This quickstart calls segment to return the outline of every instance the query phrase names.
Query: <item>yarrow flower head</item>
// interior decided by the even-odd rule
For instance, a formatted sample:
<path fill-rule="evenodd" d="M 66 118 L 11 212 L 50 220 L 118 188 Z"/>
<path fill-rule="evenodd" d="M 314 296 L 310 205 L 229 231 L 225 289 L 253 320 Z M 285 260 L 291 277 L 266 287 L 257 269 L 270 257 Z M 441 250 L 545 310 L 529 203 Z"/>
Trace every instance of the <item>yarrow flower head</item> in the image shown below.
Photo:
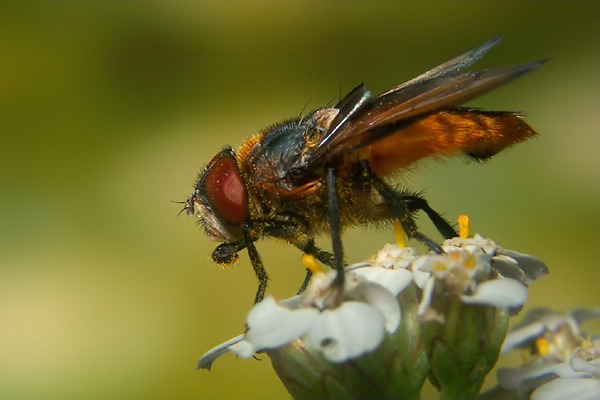
<path fill-rule="evenodd" d="M 304 338 L 311 349 L 320 350 L 329 361 L 340 362 L 356 358 L 367 352 L 374 350 L 381 342 L 386 331 L 393 334 L 400 322 L 400 307 L 393 294 L 376 283 L 368 281 L 351 273 L 347 273 L 341 305 L 332 308 L 328 307 L 329 297 L 334 295 L 331 284 L 336 273 L 327 274 L 319 273 L 312 278 L 309 286 L 300 296 L 278 303 L 271 297 L 256 305 L 250 312 L 247 319 L 248 330 L 245 339 L 230 348 L 241 357 L 248 358 L 258 351 L 278 348 L 300 338 Z"/>
<path fill-rule="evenodd" d="M 560 313 L 547 309 L 536 309 L 528 313 L 522 322 L 514 327 L 508 335 L 502 348 L 503 354 L 518 349 L 525 351 L 526 359 L 523 365 L 513 368 L 503 368 L 498 370 L 499 386 L 484 395 L 486 399 L 506 398 L 523 399 L 548 399 L 552 400 L 593 399 L 600 399 L 600 337 L 583 333 L 580 326 L 589 320 L 600 318 L 600 310 L 578 309 L 570 313 Z"/>
<path fill-rule="evenodd" d="M 431 368 L 429 378 L 445 398 L 467 398 L 475 396 L 479 391 L 485 377 L 495 364 L 507 330 L 509 316 L 519 311 L 527 298 L 527 284 L 547 273 L 547 268 L 542 262 L 530 256 L 503 250 L 492 241 L 479 235 L 468 237 L 468 221 L 459 220 L 462 236 L 447 240 L 442 245 L 443 253 L 419 258 L 412 265 L 415 282 L 422 290 L 418 313 L 422 324 L 424 342 L 428 349 L 428 357 Z M 498 265 L 511 273 L 501 274 Z M 535 269 L 536 274 L 528 272 Z"/>
<path fill-rule="evenodd" d="M 522 307 L 527 297 L 526 285 L 548 272 L 543 263 L 533 257 L 504 250 L 478 235 L 445 241 L 442 253 L 418 254 L 399 239 L 399 245 L 387 245 L 368 261 L 347 267 L 343 290 L 334 285 L 335 273 L 315 272 L 305 292 L 281 302 L 269 297 L 254 306 L 247 315 L 247 332 L 211 350 L 201 357 L 198 367 L 209 369 L 215 359 L 227 352 L 232 352 L 245 359 L 266 352 L 283 383 L 294 398 L 419 398 L 421 388 L 427 376 L 446 398 L 468 398 L 477 394 L 484 378 L 495 363 L 507 330 L 508 317 Z"/>
<path fill-rule="evenodd" d="M 294 398 L 314 398 L 316 393 L 327 393 L 334 398 L 351 398 L 359 394 L 376 397 L 397 394 L 406 398 L 416 398 L 426 377 L 427 365 L 424 351 L 413 344 L 407 344 L 398 339 L 406 337 L 406 331 L 399 328 L 403 319 L 416 320 L 416 306 L 402 313 L 397 297 L 412 281 L 404 279 L 400 282 L 395 282 L 386 275 L 383 281 L 372 276 L 368 279 L 356 272 L 370 264 L 361 263 L 349 267 L 340 303 L 331 299 L 338 296 L 332 283 L 335 273 L 318 273 L 313 276 L 306 290 L 300 295 L 278 302 L 270 296 L 254 306 L 247 316 L 247 332 L 211 350 L 200 359 L 198 368 L 210 368 L 215 359 L 226 352 L 232 352 L 245 359 L 263 351 L 270 357 L 276 371 Z M 385 282 L 387 286 L 378 283 Z"/>

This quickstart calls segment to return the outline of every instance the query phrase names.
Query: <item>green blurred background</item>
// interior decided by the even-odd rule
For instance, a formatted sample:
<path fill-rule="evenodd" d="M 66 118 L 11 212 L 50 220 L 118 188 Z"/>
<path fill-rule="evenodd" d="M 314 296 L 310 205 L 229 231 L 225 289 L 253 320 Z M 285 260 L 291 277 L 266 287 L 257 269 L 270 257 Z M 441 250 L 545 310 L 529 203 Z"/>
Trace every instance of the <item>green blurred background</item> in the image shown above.
<path fill-rule="evenodd" d="M 412 189 L 425 189 L 432 205 L 450 217 L 467 212 L 473 221 L 473 230 L 493 238 L 502 246 L 539 256 L 548 263 L 552 274 L 532 287 L 528 307 L 547 305 L 562 310 L 599 303 L 600 179 L 600 3 L 596 1 L 527 2 L 501 0 L 481 2 L 203 2 L 181 1 L 147 2 L 3 1 L 0 5 L 0 136 L 0 399 L 139 399 L 286 398 L 267 360 L 241 360 L 229 355 L 218 361 L 211 372 L 194 370 L 196 358 L 210 347 L 241 332 L 257 283 L 245 253 L 237 267 L 221 269 L 208 259 L 214 246 L 191 220 L 177 214 L 181 207 L 170 200 L 184 201 L 200 168 L 226 143 L 235 147 L 262 127 L 329 102 L 362 81 L 377 93 L 503 33 L 506 39 L 479 64 L 484 67 L 510 65 L 548 57 L 552 60 L 534 73 L 469 104 L 486 108 L 524 111 L 540 136 L 482 165 L 466 165 L 461 159 L 427 164 L 407 180 Z M 272 241 L 258 244 L 271 278 L 270 293 L 285 298 L 295 292 L 304 275 L 297 250 Z M 391 232 L 368 232 L 358 229 L 344 235 L 349 261 L 362 260 L 391 238 Z"/>

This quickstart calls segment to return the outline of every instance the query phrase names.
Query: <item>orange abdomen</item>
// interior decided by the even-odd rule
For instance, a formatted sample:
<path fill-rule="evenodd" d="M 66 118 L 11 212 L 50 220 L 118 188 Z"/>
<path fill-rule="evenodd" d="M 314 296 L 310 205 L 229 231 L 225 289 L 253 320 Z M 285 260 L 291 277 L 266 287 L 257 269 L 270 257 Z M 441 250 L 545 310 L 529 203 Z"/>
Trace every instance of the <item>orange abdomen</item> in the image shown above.
<path fill-rule="evenodd" d="M 492 112 L 464 109 L 438 112 L 423 118 L 372 144 L 357 150 L 359 159 L 367 159 L 375 173 L 384 176 L 397 170 L 408 166 L 421 159 L 438 156 L 450 156 L 460 154 L 464 154 L 475 159 L 481 160 L 491 157 L 507 147 L 530 138 L 536 134 L 534 130 L 516 114 L 507 112 Z M 356 160 L 356 154 L 348 155 Z"/>

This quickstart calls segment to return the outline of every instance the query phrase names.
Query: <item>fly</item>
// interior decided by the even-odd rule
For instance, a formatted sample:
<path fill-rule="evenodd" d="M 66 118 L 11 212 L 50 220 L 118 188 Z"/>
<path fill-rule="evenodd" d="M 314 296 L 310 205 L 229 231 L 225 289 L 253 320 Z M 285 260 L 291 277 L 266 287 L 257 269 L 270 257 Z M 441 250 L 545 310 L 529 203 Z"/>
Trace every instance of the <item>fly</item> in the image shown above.
<path fill-rule="evenodd" d="M 536 133 L 517 113 L 466 108 L 459 105 L 539 67 L 543 60 L 512 67 L 465 71 L 502 38 L 496 38 L 375 97 L 362 83 L 340 100 L 335 106 L 320 108 L 304 116 L 278 123 L 246 140 L 237 150 L 227 147 L 220 151 L 199 174 L 193 190 L 182 211 L 198 219 L 210 239 L 221 243 L 212 254 L 213 261 L 223 265 L 235 263 L 241 250 L 246 249 L 259 282 L 255 302 L 262 301 L 267 285 L 267 274 L 255 245 L 256 240 L 267 237 L 282 239 L 338 271 L 331 288 L 342 289 L 344 282 L 344 259 L 341 232 L 348 227 L 376 222 L 399 222 L 409 238 L 422 242 L 435 252 L 442 252 L 439 244 L 422 233 L 415 223 L 415 212 L 424 211 L 444 239 L 457 236 L 455 229 L 418 193 L 397 189 L 390 184 L 390 177 L 422 159 L 440 156 L 464 155 L 474 160 L 486 160 L 506 148 L 533 137 Z M 316 246 L 314 237 L 327 232 L 332 238 L 332 254 Z M 311 276 L 309 271 L 301 291 Z"/>

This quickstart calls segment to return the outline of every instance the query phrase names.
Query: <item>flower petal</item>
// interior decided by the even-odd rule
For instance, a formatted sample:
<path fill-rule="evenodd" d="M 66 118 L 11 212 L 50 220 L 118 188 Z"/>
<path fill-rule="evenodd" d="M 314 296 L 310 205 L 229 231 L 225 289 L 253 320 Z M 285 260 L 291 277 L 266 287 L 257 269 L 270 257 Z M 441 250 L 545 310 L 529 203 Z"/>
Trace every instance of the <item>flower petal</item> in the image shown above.
<path fill-rule="evenodd" d="M 503 249 L 500 253 L 511 258 L 515 260 L 518 264 L 520 269 L 524 272 L 528 279 L 527 285 L 528 284 L 547 275 L 549 271 L 547 266 L 540 260 L 530 255 L 510 250 L 505 250 Z"/>
<path fill-rule="evenodd" d="M 592 400 L 600 398 L 600 381 L 595 379 L 581 378 L 558 378 L 547 383 L 541 386 L 532 393 L 531 398 L 533 400 L 538 400 L 542 399 L 547 400 L 571 400 L 575 399 L 582 400 Z"/>
<path fill-rule="evenodd" d="M 462 295 L 461 298 L 464 303 L 471 304 L 481 304 L 490 305 L 499 308 L 504 308 L 513 309 L 522 307 L 527 298 L 527 290 L 525 286 L 516 280 L 510 279 L 497 279 L 484 282 L 477 286 L 475 292 L 471 295 Z"/>
<path fill-rule="evenodd" d="M 354 270 L 353 273 L 364 278 L 369 281 L 383 286 L 395 296 L 397 296 L 402 290 L 408 286 L 413 279 L 413 276 L 411 272 L 405 269 L 392 269 L 373 267 L 367 267 Z"/>
<path fill-rule="evenodd" d="M 323 311 L 316 320 L 307 335 L 307 340 L 310 345 L 321 350 L 327 359 L 334 362 L 341 362 L 358 357 L 367 352 L 374 350 L 382 341 L 385 333 L 383 316 L 369 305 L 357 302 L 346 302 L 336 309 Z"/>
<path fill-rule="evenodd" d="M 493 266 L 498 272 L 502 277 L 514 279 L 519 281 L 527 285 L 529 281 L 528 277 L 526 275 L 517 262 L 517 261 L 512 258 L 505 255 L 497 255 L 492 258 L 492 262 Z"/>
<path fill-rule="evenodd" d="M 515 368 L 500 368 L 497 373 L 498 383 L 504 388 L 510 390 L 518 390 L 522 384 L 527 385 L 528 382 L 553 373 L 555 377 L 560 373 L 566 373 L 567 366 L 563 363 L 553 361 L 526 364 Z"/>
<path fill-rule="evenodd" d="M 378 283 L 370 282 L 364 289 L 363 295 L 366 302 L 382 314 L 385 320 L 385 328 L 390 333 L 394 333 L 400 324 L 401 318 L 401 310 L 400 305 L 394 294 Z"/>
<path fill-rule="evenodd" d="M 280 305 L 270 296 L 254 306 L 250 311 L 247 318 L 248 331 L 246 336 L 246 340 L 252 343 L 257 350 L 279 347 L 303 335 L 308 329 L 315 319 L 319 314 L 318 310 L 311 308 L 306 308 L 290 310 Z"/>
<path fill-rule="evenodd" d="M 422 317 L 428 309 L 431 302 L 435 281 L 435 277 L 431 277 L 431 278 L 427 280 L 423 289 L 422 298 L 419 304 L 417 315 L 420 317 Z"/>
<path fill-rule="evenodd" d="M 409 247 L 400 248 L 396 245 L 386 244 L 375 256 L 370 259 L 370 264 L 375 267 L 391 269 L 405 269 L 416 259 L 415 250 Z"/>
<path fill-rule="evenodd" d="M 210 370 L 214 361 L 222 355 L 230 351 L 230 346 L 231 346 L 244 340 L 245 335 L 239 335 L 225 342 L 214 347 L 201 356 L 197 364 L 197 369 L 203 369 Z"/>
<path fill-rule="evenodd" d="M 573 371 L 580 373 L 587 373 L 590 377 L 594 376 L 600 378 L 600 365 L 589 362 L 581 358 L 577 357 L 573 357 L 569 360 L 569 364 Z"/>
<path fill-rule="evenodd" d="M 255 354 L 257 350 L 261 350 L 256 348 L 253 343 L 246 340 L 242 340 L 229 346 L 229 351 L 233 352 L 240 357 L 245 358 L 250 358 Z"/>
<path fill-rule="evenodd" d="M 546 327 L 540 322 L 536 322 L 534 323 L 530 323 L 519 327 L 515 327 L 512 331 L 508 333 L 502 347 L 502 353 L 507 353 L 511 351 L 517 347 L 521 346 L 532 339 L 538 337 L 545 331 Z"/>
<path fill-rule="evenodd" d="M 415 283 L 420 289 L 424 289 L 425 286 L 429 280 L 430 276 L 431 278 L 431 273 L 419 270 L 420 269 L 416 269 L 414 270 L 413 271 L 413 278 Z"/>

